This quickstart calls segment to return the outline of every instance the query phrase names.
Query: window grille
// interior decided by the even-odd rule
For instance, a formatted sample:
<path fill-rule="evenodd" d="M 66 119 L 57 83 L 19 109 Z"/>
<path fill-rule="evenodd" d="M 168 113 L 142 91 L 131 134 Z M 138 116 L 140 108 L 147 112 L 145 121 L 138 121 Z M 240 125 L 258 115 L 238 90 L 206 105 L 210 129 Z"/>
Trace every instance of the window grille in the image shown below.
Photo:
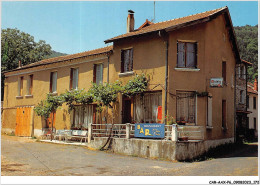
<path fill-rule="evenodd" d="M 196 104 L 196 97 L 195 92 L 179 92 L 181 91 L 177 92 L 177 112 L 176 121 L 178 122 L 191 123 L 195 123 Z"/>

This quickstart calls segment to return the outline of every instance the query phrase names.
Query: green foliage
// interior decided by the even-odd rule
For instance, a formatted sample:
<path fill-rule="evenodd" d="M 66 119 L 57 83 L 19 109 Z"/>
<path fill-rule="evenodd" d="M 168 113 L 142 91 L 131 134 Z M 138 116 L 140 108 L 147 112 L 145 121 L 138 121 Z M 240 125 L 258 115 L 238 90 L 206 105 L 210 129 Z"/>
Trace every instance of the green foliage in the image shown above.
<path fill-rule="evenodd" d="M 45 59 L 57 57 L 67 55 L 67 54 L 54 51 L 55 50 L 52 50 L 50 55 L 48 55 L 44 57 Z"/>
<path fill-rule="evenodd" d="M 51 47 L 50 45 L 45 43 L 45 41 L 41 40 L 38 42 L 34 42 L 34 37 L 24 32 L 22 32 L 17 29 L 12 29 L 8 28 L 6 29 L 2 29 L 1 32 L 1 72 L 6 71 L 8 71 L 14 69 L 18 67 L 18 61 L 21 61 L 22 65 L 25 65 L 42 60 L 46 55 L 50 55 L 51 53 Z M 1 74 L 1 94 L 2 92 L 1 100 L 3 100 L 4 88 L 4 76 L 5 75 Z"/>
<path fill-rule="evenodd" d="M 69 91 L 65 90 L 67 91 L 59 96 L 61 96 L 63 100 L 69 108 L 68 109 L 69 113 L 72 109 L 73 110 L 75 104 L 89 104 L 93 103 L 93 98 L 94 100 L 93 94 L 92 94 L 89 92 L 87 92 L 83 89 L 79 90 L 73 90 Z"/>
<path fill-rule="evenodd" d="M 54 96 L 47 94 L 47 98 L 46 100 L 42 100 L 34 109 L 34 110 L 38 116 L 42 116 L 46 119 L 48 119 L 51 113 L 56 111 L 57 110 L 59 106 L 61 106 L 64 101 L 63 97 L 61 96 Z"/>
<path fill-rule="evenodd" d="M 166 116 L 165 120 L 166 118 L 166 125 L 168 125 L 177 124 L 176 120 L 173 116 L 167 115 Z"/>
<path fill-rule="evenodd" d="M 98 103 L 98 105 L 102 105 L 107 107 L 112 108 L 111 102 L 112 103 L 113 103 L 117 101 L 118 95 L 122 90 L 121 82 L 117 81 L 114 83 L 107 83 L 101 84 L 101 83 L 97 85 L 96 83 L 92 83 L 92 87 L 89 89 L 89 93 L 93 95 L 94 97 L 94 101 Z"/>
<path fill-rule="evenodd" d="M 254 65 L 251 67 L 249 67 L 248 73 L 249 77 L 249 81 L 253 83 L 254 79 L 258 77 L 258 25 L 254 26 L 253 26 L 245 25 L 247 26 L 235 27 L 234 28 L 236 34 L 237 42 L 240 54 L 241 59 L 243 59 L 247 61 L 252 63 Z"/>
<path fill-rule="evenodd" d="M 23 66 L 43 59 L 45 55 L 50 55 L 51 53 L 51 47 L 50 45 L 45 43 L 45 41 L 41 40 L 38 42 L 34 42 L 34 37 L 28 34 L 17 29 L 12 29 L 8 28 L 6 29 L 2 29 L 1 34 L 1 61 L 2 59 L 1 67 L 2 71 L 5 70 L 9 70 L 14 69 L 18 67 L 18 61 L 20 60 Z"/>
<path fill-rule="evenodd" d="M 147 89 L 148 83 L 148 79 L 145 74 L 140 74 L 142 75 L 137 75 L 124 86 L 122 90 L 123 90 L 122 93 L 127 96 L 130 97 L 132 97 L 138 94 L 142 93 Z"/>

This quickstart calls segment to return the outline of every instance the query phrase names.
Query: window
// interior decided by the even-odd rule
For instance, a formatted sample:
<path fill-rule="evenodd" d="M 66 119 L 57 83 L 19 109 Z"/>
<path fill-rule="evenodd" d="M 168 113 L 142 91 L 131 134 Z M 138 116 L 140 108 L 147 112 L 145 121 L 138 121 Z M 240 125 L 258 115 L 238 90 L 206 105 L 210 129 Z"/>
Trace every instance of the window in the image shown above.
<path fill-rule="evenodd" d="M 256 97 L 253 97 L 253 109 L 256 109 Z"/>
<path fill-rule="evenodd" d="M 50 75 L 50 91 L 51 93 L 55 93 L 57 90 L 57 72 L 51 72 Z"/>
<path fill-rule="evenodd" d="M 226 128 L 226 112 L 227 114 L 226 109 L 226 100 L 222 100 L 222 128 Z"/>
<path fill-rule="evenodd" d="M 178 41 L 177 44 L 177 67 L 180 68 L 197 68 L 197 43 L 181 42 Z"/>
<path fill-rule="evenodd" d="M 158 115 L 158 107 L 161 106 L 162 106 L 162 92 L 146 92 L 142 98 L 140 95 L 134 97 L 133 104 L 133 114 L 134 122 L 141 123 L 155 123 L 159 121 L 157 121 Z"/>
<path fill-rule="evenodd" d="M 196 115 L 196 97 L 195 92 L 187 92 L 177 91 L 177 111 L 176 120 L 177 122 L 186 123 L 195 123 Z"/>
<path fill-rule="evenodd" d="M 245 103 L 245 92 L 246 91 L 242 90 L 240 92 L 240 103 L 243 104 Z"/>
<path fill-rule="evenodd" d="M 246 99 L 246 105 L 248 109 L 249 107 L 249 96 L 247 94 Z"/>
<path fill-rule="evenodd" d="M 131 48 L 132 49 L 121 50 L 121 73 L 133 71 L 133 49 Z"/>
<path fill-rule="evenodd" d="M 222 74 L 223 82 L 226 83 L 226 62 L 222 62 Z"/>
<path fill-rule="evenodd" d="M 240 64 L 237 69 L 238 76 L 240 79 L 241 75 L 241 69 Z"/>
<path fill-rule="evenodd" d="M 254 116 L 254 129 L 256 129 L 256 118 Z"/>
<path fill-rule="evenodd" d="M 242 78 L 245 79 L 246 79 L 246 67 L 244 65 L 242 68 Z"/>
<path fill-rule="evenodd" d="M 29 75 L 27 86 L 27 93 L 28 95 L 32 95 L 33 85 L 33 75 Z"/>
<path fill-rule="evenodd" d="M 89 123 L 93 123 L 93 114 L 94 106 L 92 105 L 79 105 L 81 106 L 76 106 L 74 107 L 71 122 L 71 127 L 74 128 L 83 129 L 87 129 Z"/>
<path fill-rule="evenodd" d="M 18 83 L 18 96 L 22 96 L 23 94 L 23 81 L 24 77 L 23 76 L 19 78 Z"/>
<path fill-rule="evenodd" d="M 70 90 L 75 89 L 79 88 L 78 87 L 78 68 L 71 68 L 70 75 Z"/>
<path fill-rule="evenodd" d="M 101 83 L 102 85 L 103 81 L 103 64 L 94 64 L 93 75 L 93 82 L 97 84 L 97 85 Z"/>

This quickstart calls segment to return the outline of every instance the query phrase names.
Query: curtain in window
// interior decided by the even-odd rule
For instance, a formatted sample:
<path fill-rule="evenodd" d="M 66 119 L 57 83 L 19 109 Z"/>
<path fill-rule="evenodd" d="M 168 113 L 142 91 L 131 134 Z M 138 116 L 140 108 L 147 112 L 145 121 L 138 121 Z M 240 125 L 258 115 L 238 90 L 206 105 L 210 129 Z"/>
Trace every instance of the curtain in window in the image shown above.
<path fill-rule="evenodd" d="M 195 123 L 195 112 L 196 108 L 195 99 L 195 93 L 193 92 L 177 92 L 177 121 L 184 121 L 187 123 Z"/>
<path fill-rule="evenodd" d="M 77 89 L 78 85 L 78 69 L 73 69 L 73 87 L 72 85 L 73 89 Z"/>
<path fill-rule="evenodd" d="M 127 50 L 123 50 L 123 70 L 122 72 L 132 71 L 133 69 L 133 49 L 129 49 Z"/>
<path fill-rule="evenodd" d="M 56 92 L 57 88 L 57 72 L 53 72 L 52 75 L 52 92 Z"/>
<path fill-rule="evenodd" d="M 97 66 L 96 64 L 96 84 L 102 83 L 103 79 L 103 65 L 102 64 L 98 64 Z"/>
<path fill-rule="evenodd" d="M 185 43 L 181 42 L 178 42 L 178 56 L 177 67 L 185 67 Z"/>
<path fill-rule="evenodd" d="M 143 97 L 139 96 L 141 95 L 135 97 L 134 100 L 134 119 L 135 121 L 140 123 L 141 122 L 147 123 L 151 122 L 156 123 L 157 113 L 158 106 L 161 106 L 162 104 L 162 96 L 161 92 L 155 92 L 153 93 L 145 93 Z"/>
<path fill-rule="evenodd" d="M 187 68 L 191 68 L 195 67 L 196 58 L 195 47 L 195 43 L 186 43 L 187 47 L 187 61 L 186 66 Z"/>
<path fill-rule="evenodd" d="M 81 128 L 88 128 L 88 124 L 93 122 L 93 105 L 82 105 L 80 106 L 75 106 L 74 109 L 72 127 Z"/>

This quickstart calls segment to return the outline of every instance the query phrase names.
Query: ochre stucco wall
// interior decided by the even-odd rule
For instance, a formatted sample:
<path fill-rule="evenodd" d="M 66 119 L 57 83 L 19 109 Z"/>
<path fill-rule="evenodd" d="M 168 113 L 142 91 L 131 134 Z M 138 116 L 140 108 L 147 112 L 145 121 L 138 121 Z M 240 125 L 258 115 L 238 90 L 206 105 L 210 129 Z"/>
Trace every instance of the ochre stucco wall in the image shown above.
<path fill-rule="evenodd" d="M 91 56 L 86 58 L 75 59 L 71 61 L 67 61 L 54 64 L 50 64 L 45 66 L 40 66 L 29 69 L 21 70 L 18 74 L 14 72 L 8 73 L 5 82 L 4 110 L 3 111 L 2 127 L 15 129 L 16 121 L 16 107 L 23 106 L 36 106 L 41 100 L 46 99 L 47 92 L 49 94 L 50 84 L 50 73 L 57 70 L 57 91 L 58 95 L 59 95 L 69 89 L 70 77 L 70 68 L 79 68 L 78 89 L 88 89 L 91 85 L 92 80 L 93 81 L 93 64 L 103 63 L 103 82 L 107 82 L 107 55 L 100 55 L 98 56 Z M 57 110 L 56 117 L 56 124 L 55 122 L 56 129 L 69 129 L 71 124 L 70 121 L 70 115 L 68 112 L 67 107 L 68 106 L 64 105 Z M 26 97 L 27 93 L 27 80 L 32 73 L 33 75 L 33 88 L 32 97 Z M 45 124 L 43 119 L 35 114 L 34 115 L 34 129 L 42 129 Z M 22 76 L 24 77 L 22 98 L 15 98 L 18 94 L 18 79 Z"/>

